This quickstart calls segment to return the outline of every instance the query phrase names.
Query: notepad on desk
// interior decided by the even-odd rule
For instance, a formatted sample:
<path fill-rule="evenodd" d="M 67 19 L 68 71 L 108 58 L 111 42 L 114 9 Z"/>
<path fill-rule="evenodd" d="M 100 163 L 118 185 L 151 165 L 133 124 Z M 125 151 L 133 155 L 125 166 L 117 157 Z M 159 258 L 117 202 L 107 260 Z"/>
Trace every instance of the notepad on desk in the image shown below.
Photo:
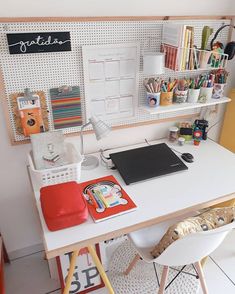
<path fill-rule="evenodd" d="M 107 176 L 101 178 L 81 183 L 80 185 L 82 189 L 84 195 L 87 201 L 89 212 L 95 222 L 99 222 L 134 210 L 138 207 L 137 206 L 122 188 L 117 181 L 113 176 Z"/>

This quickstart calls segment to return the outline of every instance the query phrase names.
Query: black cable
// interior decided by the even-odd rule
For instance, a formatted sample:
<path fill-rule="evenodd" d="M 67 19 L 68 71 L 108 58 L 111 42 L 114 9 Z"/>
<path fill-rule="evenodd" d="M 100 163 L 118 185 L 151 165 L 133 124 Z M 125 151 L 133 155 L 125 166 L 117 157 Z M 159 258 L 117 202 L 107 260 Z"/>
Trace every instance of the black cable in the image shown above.
<path fill-rule="evenodd" d="M 235 284 L 234 282 L 227 274 L 215 260 L 210 256 L 209 255 L 210 258 L 218 267 L 229 280 L 234 286 Z"/>
<path fill-rule="evenodd" d="M 109 150 L 111 149 L 106 149 L 104 150 L 100 149 L 100 155 L 101 163 L 103 163 L 103 167 L 104 166 L 109 169 L 116 170 L 116 168 L 113 164 L 113 166 L 109 166 L 109 161 L 110 163 L 112 162 L 110 156 L 108 156 L 108 157 L 103 154 L 104 152 Z"/>
<path fill-rule="evenodd" d="M 196 278 L 199 279 L 199 276 L 197 271 L 193 263 L 192 265 L 194 270 L 196 274 Z"/>
<path fill-rule="evenodd" d="M 183 153 L 174 149 L 174 148 L 168 146 L 170 145 L 167 145 L 171 150 L 176 152 L 182 155 Z M 150 147 L 151 145 L 146 138 L 145 141 Z"/>
<path fill-rule="evenodd" d="M 104 154 L 104 152 L 109 150 L 111 149 L 104 149 L 106 150 L 100 149 L 100 153 L 102 157 L 103 158 L 107 160 L 110 160 L 111 159 L 109 155 L 107 158 Z"/>
<path fill-rule="evenodd" d="M 104 160 L 102 156 L 100 156 L 101 162 L 102 164 L 103 162 L 103 166 L 107 167 L 108 162 Z"/>
<path fill-rule="evenodd" d="M 175 150 L 175 149 L 168 146 L 170 149 L 182 155 L 183 153 L 179 151 Z"/>
<path fill-rule="evenodd" d="M 58 291 L 62 289 L 60 288 L 56 289 L 45 293 L 46 294 L 52 294 L 56 292 L 54 291 Z"/>
<path fill-rule="evenodd" d="M 210 43 L 211 50 L 213 50 L 213 44 L 219 33 L 223 28 L 227 27 L 231 27 L 235 28 L 235 26 L 234 26 L 230 24 L 228 25 L 224 25 L 219 28 L 216 32 Z"/>
<path fill-rule="evenodd" d="M 153 262 L 155 273 L 157 279 L 158 287 L 160 287 L 160 284 L 157 271 L 155 262 Z"/>
<path fill-rule="evenodd" d="M 208 133 L 211 129 L 222 121 L 222 119 L 219 120 L 214 124 L 210 127 L 208 128 L 207 133 L 207 138 L 211 140 L 216 143 L 218 143 L 216 141 L 208 136 Z"/>
<path fill-rule="evenodd" d="M 179 276 L 186 266 L 185 264 L 181 269 L 175 276 L 168 284 L 165 288 L 165 290 L 173 283 L 175 279 Z"/>
<path fill-rule="evenodd" d="M 145 143 L 146 141 L 147 145 L 151 146 L 151 145 L 145 137 Z"/>
<path fill-rule="evenodd" d="M 211 126 L 208 128 L 207 133 L 215 126 L 221 122 L 222 120 L 221 119 L 219 120 Z"/>
<path fill-rule="evenodd" d="M 192 276 L 198 278 L 198 276 L 190 272 L 184 271 L 182 269 L 181 273 L 184 274 Z M 178 272 L 181 270 L 173 267 L 169 267 L 169 268 Z M 192 265 L 193 267 L 193 264 Z"/>

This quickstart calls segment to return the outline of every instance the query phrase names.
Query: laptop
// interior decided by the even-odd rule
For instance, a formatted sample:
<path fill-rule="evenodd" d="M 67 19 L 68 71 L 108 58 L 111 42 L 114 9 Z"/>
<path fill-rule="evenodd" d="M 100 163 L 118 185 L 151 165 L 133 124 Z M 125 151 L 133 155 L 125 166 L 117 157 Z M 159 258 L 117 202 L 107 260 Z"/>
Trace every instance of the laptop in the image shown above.
<path fill-rule="evenodd" d="M 155 177 L 164 175 L 180 171 L 187 170 L 188 168 L 182 161 L 164 142 L 160 144 L 151 145 L 144 147 L 138 148 L 110 154 L 110 158 L 122 177 L 126 184 L 128 185 L 132 183 L 148 179 Z"/>

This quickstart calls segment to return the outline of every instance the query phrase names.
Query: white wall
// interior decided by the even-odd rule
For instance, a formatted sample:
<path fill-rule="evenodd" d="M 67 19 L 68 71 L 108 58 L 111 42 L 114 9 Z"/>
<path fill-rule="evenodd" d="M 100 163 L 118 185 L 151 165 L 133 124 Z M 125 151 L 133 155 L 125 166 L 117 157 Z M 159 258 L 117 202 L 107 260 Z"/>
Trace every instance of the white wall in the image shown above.
<path fill-rule="evenodd" d="M 8 0 L 1 4 L 0 17 L 29 16 L 97 16 L 128 15 L 226 15 L 235 14 L 235 0 L 229 0 L 217 1 L 211 0 L 182 0 L 178 1 L 172 0 L 144 0 L 121 0 L 117 1 L 105 0 L 48 0 L 35 1 L 29 0 Z M 32 194 L 26 170 L 26 155 L 30 147 L 29 145 L 11 146 L 9 142 L 3 111 L 1 106 L 0 111 L 0 162 L 1 166 L 0 171 L 0 230 L 4 236 L 8 251 L 12 251 L 36 244 L 41 242 L 40 228 L 33 201 Z M 93 135 L 86 136 L 85 141 L 85 151 L 90 152 L 95 150 L 100 146 L 118 146 L 130 144 L 142 141 L 144 138 L 151 139 L 163 137 L 166 133 L 168 128 L 173 122 L 171 123 L 159 124 L 115 131 L 99 145 L 97 143 Z M 216 139 L 218 135 L 218 128 L 214 128 L 213 135 Z M 73 140 L 78 143 L 80 138 L 75 136 Z M 234 61 L 232 67 L 235 77 Z M 233 78 L 233 86 L 235 86 L 235 82 Z"/>
<path fill-rule="evenodd" d="M 23 0 L 19 1 L 15 0 L 8 0 L 3 4 L 1 4 L 0 16 L 108 16 L 131 15 L 209 15 L 222 15 L 235 14 L 234 0 L 228 0 L 218 1 L 212 0 L 199 0 L 195 1 L 189 0 L 144 0 L 83 0 L 43 0 L 39 1 L 35 0 Z"/>

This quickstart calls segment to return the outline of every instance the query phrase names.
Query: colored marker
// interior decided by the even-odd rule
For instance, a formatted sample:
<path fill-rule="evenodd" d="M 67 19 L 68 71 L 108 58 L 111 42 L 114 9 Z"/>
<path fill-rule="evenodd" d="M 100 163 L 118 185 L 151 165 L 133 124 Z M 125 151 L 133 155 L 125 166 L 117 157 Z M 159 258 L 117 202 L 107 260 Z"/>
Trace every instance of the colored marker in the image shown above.
<path fill-rule="evenodd" d="M 94 190 L 91 191 L 95 199 L 98 204 L 99 208 L 103 209 L 104 208 L 105 208 L 102 202 L 99 198 L 98 195 L 97 196 Z"/>
<path fill-rule="evenodd" d="M 106 208 L 110 207 L 109 206 L 109 205 L 105 199 L 105 197 L 101 194 L 103 193 L 99 191 L 101 190 L 95 190 L 95 196 L 96 194 L 103 203 Z"/>
<path fill-rule="evenodd" d="M 99 208 L 99 206 L 95 198 L 90 190 L 88 188 L 87 193 L 88 194 L 93 206 L 96 208 Z"/>

